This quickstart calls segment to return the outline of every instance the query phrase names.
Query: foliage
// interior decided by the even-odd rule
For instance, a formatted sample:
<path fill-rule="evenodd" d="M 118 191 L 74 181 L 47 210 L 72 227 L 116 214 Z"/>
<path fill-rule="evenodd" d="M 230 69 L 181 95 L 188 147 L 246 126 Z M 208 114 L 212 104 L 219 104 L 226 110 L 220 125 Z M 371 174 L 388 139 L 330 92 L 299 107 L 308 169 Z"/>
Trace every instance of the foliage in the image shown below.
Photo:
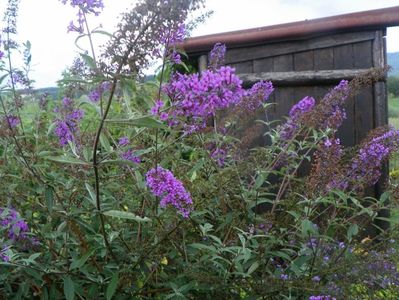
<path fill-rule="evenodd" d="M 397 97 L 399 96 L 399 77 L 389 76 L 387 82 L 388 92 L 393 95 Z"/>
<path fill-rule="evenodd" d="M 357 148 L 345 149 L 335 135 L 345 116 L 345 101 L 362 87 L 380 79 L 386 70 L 374 70 L 350 82 L 343 81 L 319 102 L 309 96 L 301 100 L 291 109 L 287 120 L 276 127 L 274 122 L 254 121 L 262 114 L 268 114 L 272 104 L 267 101 L 273 89 L 271 82 L 261 82 L 246 90 L 232 68 L 222 65 L 225 48 L 219 43 L 210 55 L 210 68 L 200 74 L 182 74 L 191 70 L 179 48 L 186 18 L 202 1 L 179 1 L 144 0 L 132 11 L 127 13 L 101 59 L 97 61 L 95 53 L 83 53 L 61 82 L 62 98 L 51 101 L 44 95 L 22 92 L 14 87 L 16 70 L 2 58 L 0 67 L 9 74 L 1 79 L 0 170 L 1 207 L 0 212 L 0 294 L 1 298 L 87 299 L 356 299 L 392 297 L 399 296 L 395 231 L 383 231 L 390 219 L 384 218 L 384 210 L 393 207 L 398 196 L 398 187 L 387 183 L 386 191 L 379 198 L 373 198 L 372 187 L 381 176 L 381 167 L 399 148 L 399 132 L 387 127 L 375 129 Z M 102 1 L 70 1 L 71 6 L 79 8 L 78 23 L 73 29 L 82 37 L 92 37 L 83 15 L 98 12 Z M 139 78 L 140 70 L 153 57 L 161 58 L 162 66 L 153 81 L 144 82 Z M 249 147 L 263 134 L 268 144 L 263 147 Z M 25 79 L 17 84 L 29 85 L 28 72 L 21 72 Z M 6 48 L 3 56 L 11 59 L 12 49 Z"/>

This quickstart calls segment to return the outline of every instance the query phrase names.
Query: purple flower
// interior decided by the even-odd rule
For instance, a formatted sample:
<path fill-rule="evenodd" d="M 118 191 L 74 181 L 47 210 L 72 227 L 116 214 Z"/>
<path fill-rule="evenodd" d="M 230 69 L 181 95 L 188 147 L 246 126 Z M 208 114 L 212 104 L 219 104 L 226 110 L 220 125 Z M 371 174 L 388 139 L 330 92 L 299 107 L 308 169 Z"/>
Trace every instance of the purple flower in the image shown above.
<path fill-rule="evenodd" d="M 182 62 L 180 54 L 177 51 L 173 50 L 169 58 L 172 63 L 177 64 L 181 64 Z"/>
<path fill-rule="evenodd" d="M 169 115 L 165 112 L 161 112 L 159 116 L 160 120 L 165 121 L 169 118 Z"/>
<path fill-rule="evenodd" d="M 281 279 L 285 281 L 289 279 L 289 276 L 286 274 L 281 274 L 280 276 L 280 280 Z"/>
<path fill-rule="evenodd" d="M 59 114 L 59 118 L 57 118 L 55 122 L 56 122 L 55 133 L 58 137 L 60 146 L 64 146 L 68 144 L 68 141 L 77 143 L 75 137 L 79 130 L 79 123 L 81 119 L 85 116 L 83 111 L 74 107 L 74 103 L 72 99 L 68 98 L 64 98 L 61 107 L 56 107 L 54 111 Z"/>
<path fill-rule="evenodd" d="M 223 65 L 225 57 L 226 50 L 226 46 L 225 45 L 220 43 L 216 43 L 211 51 L 209 55 L 209 67 L 214 70 L 215 70 L 221 66 Z"/>
<path fill-rule="evenodd" d="M 154 115 L 159 115 L 160 110 L 163 106 L 164 108 L 164 102 L 161 100 L 157 100 L 156 99 L 155 104 L 151 109 L 151 114 Z"/>
<path fill-rule="evenodd" d="M 320 282 L 321 278 L 320 277 L 316 275 L 317 276 L 312 277 L 312 281 L 315 282 Z"/>
<path fill-rule="evenodd" d="M 161 198 L 160 202 L 160 206 L 164 208 L 168 205 L 172 205 L 186 218 L 188 217 L 193 208 L 193 202 L 190 193 L 186 191 L 181 181 L 175 178 L 172 172 L 159 166 L 156 167 L 147 172 L 146 177 L 147 186 L 149 187 L 152 193 L 156 196 Z"/>
<path fill-rule="evenodd" d="M 184 41 L 184 39 L 186 35 L 186 30 L 185 25 L 184 23 L 180 23 L 175 26 L 175 27 L 161 33 L 160 40 L 161 44 L 162 44 L 167 47 L 174 46 Z"/>
<path fill-rule="evenodd" d="M 176 120 L 176 124 L 180 124 L 177 118 L 190 118 L 190 123 L 184 124 L 188 127 L 185 129 L 186 133 L 196 131 L 204 127 L 206 119 L 216 113 L 216 111 L 237 105 L 245 94 L 245 90 L 241 87 L 242 81 L 234 73 L 234 69 L 229 67 L 222 67 L 215 71 L 207 70 L 202 72 L 201 76 L 198 74 L 184 75 L 177 73 L 173 76 L 171 81 L 164 86 L 163 90 L 169 96 L 172 101 L 173 110 L 169 115 L 171 118 Z"/>
<path fill-rule="evenodd" d="M 224 167 L 225 163 L 225 158 L 226 160 L 227 152 L 223 149 L 218 147 L 212 151 L 211 154 L 211 158 L 216 162 L 219 167 Z"/>
<path fill-rule="evenodd" d="M 295 135 L 295 132 L 299 129 L 303 122 L 302 118 L 305 114 L 309 112 L 314 108 L 315 104 L 315 99 L 311 97 L 307 96 L 301 100 L 296 104 L 292 107 L 289 113 L 289 118 L 286 123 L 283 124 L 279 129 L 280 134 L 280 138 L 285 141 L 292 139 Z"/>
<path fill-rule="evenodd" d="M 6 230 L 8 237 L 12 243 L 19 241 L 27 240 L 26 234 L 29 230 L 28 224 L 21 218 L 19 214 L 15 209 L 11 208 L 3 209 L 5 208 L 0 208 L 0 225 L 2 230 Z"/>
<path fill-rule="evenodd" d="M 299 119 L 302 115 L 312 110 L 315 105 L 315 99 L 312 97 L 307 96 L 301 100 L 296 104 L 292 107 L 289 113 L 289 117 L 294 121 Z"/>
<path fill-rule="evenodd" d="M 93 102 L 98 102 L 101 98 L 104 92 L 106 92 L 110 87 L 110 83 L 108 82 L 104 82 L 100 84 L 97 87 L 89 93 L 88 98 Z"/>
<path fill-rule="evenodd" d="M 349 83 L 347 80 L 342 80 L 336 87 L 324 96 L 319 107 L 319 113 L 322 115 L 316 115 L 320 119 L 319 122 L 322 129 L 330 128 L 336 130 L 342 123 L 345 118 L 346 120 L 346 112 L 342 106 L 346 101 L 350 94 Z"/>
<path fill-rule="evenodd" d="M 68 32 L 74 32 L 83 33 L 84 31 L 84 23 L 85 19 L 84 14 L 93 14 L 97 16 L 98 16 L 103 9 L 104 5 L 102 0 L 60 0 L 64 5 L 68 2 L 73 8 L 77 7 L 79 10 L 77 14 L 77 19 L 78 25 L 75 25 L 73 21 L 71 21 L 68 27 Z"/>
<path fill-rule="evenodd" d="M 333 179 L 336 185 L 341 185 L 344 183 L 353 190 L 358 191 L 377 182 L 381 175 L 381 166 L 383 161 L 386 160 L 391 153 L 399 149 L 399 131 L 391 129 L 383 134 L 374 138 L 362 145 L 357 154 L 352 160 L 347 168 L 346 173 L 339 178 L 335 178 Z"/>
<path fill-rule="evenodd" d="M 18 117 L 12 115 L 8 115 L 7 118 L 8 125 L 12 128 L 13 128 L 17 127 L 20 123 L 20 121 Z"/>
<path fill-rule="evenodd" d="M 141 161 L 141 159 L 137 156 L 134 153 L 132 149 L 130 149 L 125 152 L 121 154 L 121 158 L 125 160 L 131 161 L 131 162 L 139 164 Z"/>
<path fill-rule="evenodd" d="M 0 61 L 4 56 L 4 52 L 0 50 Z"/>
<path fill-rule="evenodd" d="M 239 106 L 248 111 L 254 111 L 260 107 L 262 106 L 262 104 L 266 102 L 270 95 L 274 90 L 274 88 L 271 82 L 269 81 L 262 81 L 255 83 L 249 91 L 247 91 L 246 95 L 242 100 Z"/>
<path fill-rule="evenodd" d="M 119 138 L 118 145 L 121 146 L 125 146 L 129 144 L 130 142 L 128 137 L 126 136 L 122 136 L 124 137 Z"/>

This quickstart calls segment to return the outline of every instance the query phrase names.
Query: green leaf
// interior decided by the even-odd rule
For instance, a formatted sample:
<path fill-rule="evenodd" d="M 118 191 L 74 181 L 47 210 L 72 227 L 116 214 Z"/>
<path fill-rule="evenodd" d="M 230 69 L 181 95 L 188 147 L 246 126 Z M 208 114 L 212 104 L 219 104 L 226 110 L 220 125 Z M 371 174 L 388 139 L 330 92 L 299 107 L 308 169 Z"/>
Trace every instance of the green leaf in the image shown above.
<path fill-rule="evenodd" d="M 141 217 L 129 212 L 113 210 L 108 210 L 110 211 L 106 211 L 102 214 L 112 217 L 114 217 L 132 220 L 139 222 L 149 222 L 152 220 L 146 217 Z"/>
<path fill-rule="evenodd" d="M 4 79 L 8 77 L 8 76 L 7 72 L 5 75 L 1 76 L 0 77 L 0 85 L 2 83 Z"/>
<path fill-rule="evenodd" d="M 151 117 L 148 116 L 136 118 L 126 119 L 109 119 L 105 122 L 121 124 L 125 124 L 138 127 L 152 128 L 167 129 L 166 125 L 155 119 Z"/>
<path fill-rule="evenodd" d="M 74 283 L 70 277 L 68 276 L 64 278 L 64 293 L 66 300 L 72 300 L 74 299 L 75 291 Z"/>
<path fill-rule="evenodd" d="M 303 220 L 301 224 L 302 232 L 303 236 L 308 236 L 310 234 L 316 233 L 315 231 L 315 227 L 314 227 L 312 222 L 310 220 L 306 219 L 304 220 Z"/>
<path fill-rule="evenodd" d="M 114 36 L 110 33 L 103 30 L 93 30 L 92 33 L 96 33 L 105 35 L 111 38 Z"/>
<path fill-rule="evenodd" d="M 108 286 L 107 285 L 106 294 L 106 299 L 108 300 L 112 299 L 112 298 L 115 293 L 117 287 L 118 281 L 118 273 L 115 273 L 112 277 Z"/>
<path fill-rule="evenodd" d="M 357 235 L 359 230 L 358 229 L 358 225 L 356 224 L 352 224 L 348 229 L 347 233 L 347 237 L 349 241 L 353 238 L 352 237 Z"/>
<path fill-rule="evenodd" d="M 92 70 L 96 70 L 96 64 L 93 58 L 86 54 L 80 53 L 80 55 L 84 61 Z"/>
<path fill-rule="evenodd" d="M 89 258 L 97 249 L 98 248 L 95 248 L 90 251 L 89 251 L 85 254 L 79 259 L 73 261 L 70 266 L 70 270 L 72 270 L 78 268 L 79 268 L 84 265 Z"/>
<path fill-rule="evenodd" d="M 250 267 L 247 272 L 247 275 L 251 275 L 259 266 L 259 262 L 255 261 Z"/>
<path fill-rule="evenodd" d="M 57 162 L 69 164 L 76 164 L 85 165 L 89 165 L 88 163 L 84 161 L 70 156 L 62 155 L 60 156 L 50 156 L 44 157 L 45 159 Z"/>
<path fill-rule="evenodd" d="M 53 188 L 49 186 L 47 186 L 45 190 L 45 197 L 48 210 L 51 212 L 53 208 L 54 204 L 54 197 Z"/>
<path fill-rule="evenodd" d="M 96 204 L 96 197 L 95 192 L 91 185 L 87 183 L 85 183 L 85 186 L 88 192 L 89 192 L 90 198 L 89 198 L 91 203 L 95 206 L 93 207 L 97 207 Z"/>
<path fill-rule="evenodd" d="M 111 150 L 111 146 L 109 141 L 107 137 L 102 133 L 100 135 L 100 142 L 103 148 L 108 152 L 112 151 Z"/>

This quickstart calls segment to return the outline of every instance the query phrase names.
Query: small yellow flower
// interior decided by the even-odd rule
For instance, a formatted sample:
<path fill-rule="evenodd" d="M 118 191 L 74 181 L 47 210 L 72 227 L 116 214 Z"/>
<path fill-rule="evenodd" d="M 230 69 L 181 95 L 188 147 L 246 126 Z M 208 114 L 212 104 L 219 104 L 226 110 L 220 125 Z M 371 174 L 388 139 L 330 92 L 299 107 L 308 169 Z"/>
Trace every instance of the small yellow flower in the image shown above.
<path fill-rule="evenodd" d="M 168 261 L 166 257 L 163 257 L 161 261 L 159 262 L 163 265 L 168 265 Z"/>

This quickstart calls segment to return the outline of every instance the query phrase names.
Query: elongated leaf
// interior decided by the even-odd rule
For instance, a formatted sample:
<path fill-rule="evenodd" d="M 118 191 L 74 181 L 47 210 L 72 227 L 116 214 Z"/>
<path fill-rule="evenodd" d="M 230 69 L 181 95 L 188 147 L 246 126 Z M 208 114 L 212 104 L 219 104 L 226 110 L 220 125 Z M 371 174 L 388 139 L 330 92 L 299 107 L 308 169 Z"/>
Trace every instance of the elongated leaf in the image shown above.
<path fill-rule="evenodd" d="M 110 119 L 106 120 L 106 122 L 113 123 L 121 124 L 125 124 L 138 127 L 154 128 L 158 128 L 162 129 L 163 128 L 167 128 L 164 124 L 158 121 L 151 117 L 147 116 L 146 117 L 142 117 L 129 119 Z"/>
<path fill-rule="evenodd" d="M 106 294 L 106 299 L 108 300 L 112 299 L 112 298 L 115 293 L 117 287 L 119 276 L 118 272 L 117 274 L 116 272 L 112 277 L 108 286 L 107 285 Z"/>
<path fill-rule="evenodd" d="M 103 214 L 108 216 L 126 219 L 133 220 L 139 222 L 147 222 L 151 221 L 149 218 L 145 217 L 141 217 L 129 212 L 120 211 L 114 210 L 110 210 L 103 213 Z"/>
<path fill-rule="evenodd" d="M 69 164 L 76 164 L 85 165 L 89 165 L 88 163 L 82 160 L 69 156 L 61 155 L 63 156 L 52 156 L 44 157 L 45 159 L 57 162 Z"/>
<path fill-rule="evenodd" d="M 45 190 L 45 197 L 48 210 L 51 212 L 53 208 L 54 204 L 54 197 L 53 188 L 48 186 L 47 186 Z"/>
<path fill-rule="evenodd" d="M 349 241 L 353 238 L 352 237 L 357 235 L 358 233 L 358 225 L 356 224 L 352 224 L 348 229 L 347 233 L 347 237 Z"/>
<path fill-rule="evenodd" d="M 102 133 L 100 135 L 100 142 L 103 148 L 108 152 L 112 151 L 111 150 L 111 146 L 109 141 L 107 137 Z"/>
<path fill-rule="evenodd" d="M 70 270 L 72 270 L 78 268 L 79 268 L 85 264 L 86 262 L 90 257 L 90 256 L 98 249 L 96 248 L 89 251 L 80 258 L 78 259 L 73 261 L 70 266 Z"/>
<path fill-rule="evenodd" d="M 105 35 L 109 37 L 113 37 L 114 36 L 110 33 L 103 30 L 96 30 L 92 31 L 92 33 L 96 33 Z"/>
<path fill-rule="evenodd" d="M 69 276 L 64 278 L 64 294 L 66 299 L 68 300 L 72 300 L 74 299 L 75 291 L 74 283 L 70 277 Z"/>
<path fill-rule="evenodd" d="M 85 186 L 88 192 L 89 192 L 90 198 L 89 198 L 91 203 L 96 207 L 96 199 L 95 192 L 91 185 L 87 183 L 85 183 Z"/>
<path fill-rule="evenodd" d="M 85 63 L 92 69 L 95 70 L 96 68 L 96 64 L 93 58 L 86 54 L 80 53 L 82 54 L 80 54 Z"/>
<path fill-rule="evenodd" d="M 250 267 L 247 272 L 247 275 L 251 275 L 259 266 L 259 262 L 255 261 Z"/>

